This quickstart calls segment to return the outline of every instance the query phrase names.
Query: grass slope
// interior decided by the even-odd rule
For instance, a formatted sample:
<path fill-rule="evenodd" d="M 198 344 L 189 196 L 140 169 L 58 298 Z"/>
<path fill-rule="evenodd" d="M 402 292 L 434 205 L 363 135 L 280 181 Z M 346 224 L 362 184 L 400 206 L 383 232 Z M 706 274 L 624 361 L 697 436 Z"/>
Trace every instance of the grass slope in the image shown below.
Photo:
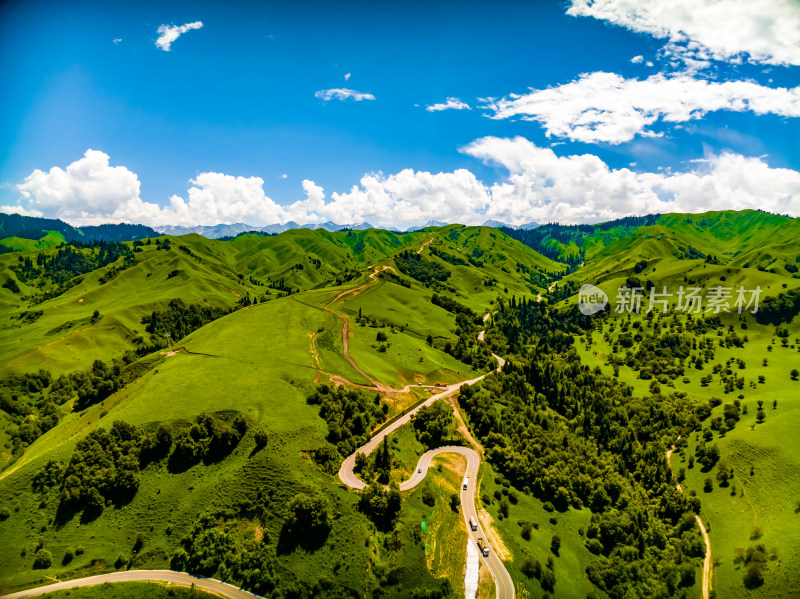
<path fill-rule="evenodd" d="M 219 597 L 219 595 L 207 593 L 192 587 L 187 587 L 157 583 L 135 582 L 126 582 L 124 583 L 107 583 L 94 586 L 51 592 L 41 596 L 46 599 L 166 599 L 170 598 L 183 599 L 209 599 Z"/>
<path fill-rule="evenodd" d="M 689 457 L 694 456 L 701 433 L 690 434 L 687 449 L 679 449 L 672 457 L 673 470 L 686 469 L 685 488 L 702 499 L 702 518 L 708 523 L 714 561 L 713 584 L 718 596 L 789 597 L 800 582 L 796 565 L 800 559 L 797 542 L 800 526 L 798 503 L 800 499 L 800 461 L 797 457 L 796 431 L 800 424 L 800 382 L 791 380 L 790 371 L 800 365 L 800 323 L 797 318 L 788 326 L 788 342 L 785 347 L 775 335 L 775 327 L 757 324 L 752 316 L 745 316 L 746 330 L 736 317 L 723 318 L 724 330 L 731 324 L 739 335 L 747 335 L 748 340 L 743 347 L 716 347 L 714 357 L 701 371 L 687 366 L 685 374 L 661 387 L 667 392 L 675 390 L 703 399 L 720 398 L 723 404 L 712 410 L 711 419 L 723 416 L 723 405 L 737 400 L 749 409 L 733 429 L 726 432 L 711 431 L 709 445 L 716 444 L 721 454 L 720 462 L 734 470 L 732 485 L 721 487 L 717 478 L 719 466 L 704 472 L 697 462 L 689 469 Z M 738 554 L 760 543 L 764 544 L 770 557 L 763 586 L 747 592 L 743 584 L 743 564 L 737 560 Z M 583 363 L 593 367 L 597 366 L 610 376 L 614 371 L 606 362 L 613 353 L 613 346 L 605 337 L 609 332 L 608 326 L 591 334 L 591 342 L 577 344 Z M 717 375 L 708 386 L 701 385 L 701 378 L 710 373 L 713 364 L 726 364 L 730 359 L 734 373 L 746 380 L 742 388 L 726 393 Z M 619 378 L 635 387 L 635 394 L 650 394 L 650 380 L 642 380 L 636 370 L 623 366 L 619 370 Z M 765 405 L 766 418 L 762 424 L 755 419 L 759 400 Z M 712 492 L 704 491 L 706 477 L 712 480 Z M 633 318 L 641 323 L 644 332 L 651 330 L 646 320 Z M 671 317 L 653 320 L 669 324 Z M 740 359 L 745 364 L 744 369 L 736 367 Z M 709 429 L 709 421 L 705 421 L 702 429 Z M 665 333 L 678 329 L 666 326 Z M 777 408 L 772 408 L 773 400 L 777 400 Z M 712 332 L 708 337 L 719 339 Z"/>

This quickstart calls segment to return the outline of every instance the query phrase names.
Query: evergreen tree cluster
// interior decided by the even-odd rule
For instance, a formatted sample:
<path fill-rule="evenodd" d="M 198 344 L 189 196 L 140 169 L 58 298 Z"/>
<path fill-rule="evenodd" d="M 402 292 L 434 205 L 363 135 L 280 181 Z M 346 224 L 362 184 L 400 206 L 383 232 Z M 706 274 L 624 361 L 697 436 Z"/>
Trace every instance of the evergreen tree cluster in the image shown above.
<path fill-rule="evenodd" d="M 135 264 L 135 259 L 131 248 L 124 243 L 100 241 L 88 243 L 76 242 L 64 244 L 54 252 L 40 252 L 36 254 L 35 263 L 30 256 L 19 257 L 18 264 L 11 266 L 20 281 L 29 282 L 39 278 L 50 280 L 56 284 L 62 284 L 76 276 L 88 273 L 94 270 L 116 262 L 119 258 L 124 258 L 122 268 L 127 268 Z"/>
<path fill-rule="evenodd" d="M 395 263 L 400 271 L 404 274 L 413 278 L 427 285 L 445 281 L 450 277 L 451 272 L 443 266 L 435 262 L 424 260 L 421 255 L 413 251 L 406 250 L 395 256 Z"/>
<path fill-rule="evenodd" d="M 341 456 L 345 457 L 351 454 L 368 440 L 372 430 L 387 417 L 379 394 L 371 398 L 358 390 L 321 384 L 307 399 L 309 405 L 319 405 L 319 414 L 328 424 L 328 441 L 335 445 Z"/>
<path fill-rule="evenodd" d="M 142 470 L 152 463 L 158 463 L 167 458 L 170 471 L 182 470 L 202 460 L 207 463 L 224 459 L 235 447 L 248 428 L 241 415 L 236 415 L 231 425 L 215 415 L 200 414 L 191 425 L 175 427 L 172 431 L 161 425 L 148 432 L 137 426 L 118 420 L 114 422 L 109 430 L 95 429 L 78 442 L 67 465 L 51 460 L 33 477 L 33 489 L 44 494 L 58 488 L 60 504 L 57 518 L 63 522 L 68 520 L 77 512 L 83 510 L 82 520 L 92 520 L 99 516 L 108 504 L 120 505 L 129 502 L 137 492 Z"/>
<path fill-rule="evenodd" d="M 663 452 L 677 436 L 699 428 L 699 420 L 708 415 L 707 407 L 681 393 L 635 398 L 630 386 L 582 365 L 573 344 L 584 323 L 579 316 L 552 312 L 542 304 L 524 302 L 502 307 L 495 316 L 495 326 L 502 334 L 495 341 L 505 338 L 518 355 L 507 362 L 502 372 L 472 387 L 462 387 L 459 399 L 480 442 L 486 447 L 486 457 L 507 484 L 553 505 L 558 510 L 587 507 L 593 512 L 585 536 L 586 547 L 599 557 L 587 566 L 588 578 L 611 596 L 673 596 L 681 582 L 681 567 L 696 567 L 705 549 L 693 515 L 700 509 L 700 501 L 679 492 Z"/>
<path fill-rule="evenodd" d="M 150 345 L 141 347 L 136 352 L 141 355 L 166 347 L 169 343 L 164 335 L 168 334 L 171 341 L 176 342 L 204 325 L 230 313 L 230 309 L 198 303 L 186 305 L 180 298 L 169 300 L 166 310 L 155 310 L 148 316 L 142 317 L 142 324 L 146 325 L 146 330 L 150 335 Z"/>

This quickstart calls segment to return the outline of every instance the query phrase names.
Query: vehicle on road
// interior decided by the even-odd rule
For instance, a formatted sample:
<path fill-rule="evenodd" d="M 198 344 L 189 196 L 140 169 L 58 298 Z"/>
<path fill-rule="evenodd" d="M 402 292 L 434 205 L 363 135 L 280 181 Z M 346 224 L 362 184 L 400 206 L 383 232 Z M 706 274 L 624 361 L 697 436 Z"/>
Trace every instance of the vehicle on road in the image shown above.
<path fill-rule="evenodd" d="M 470 516 L 469 521 L 469 525 L 471 530 L 473 531 L 477 531 L 477 523 L 474 517 Z"/>
<path fill-rule="evenodd" d="M 464 491 L 468 489 L 469 477 L 470 476 L 468 476 L 464 478 L 462 487 Z"/>
<path fill-rule="evenodd" d="M 481 553 L 484 557 L 488 557 L 489 553 L 489 547 L 482 538 L 478 538 L 478 546 Z"/>

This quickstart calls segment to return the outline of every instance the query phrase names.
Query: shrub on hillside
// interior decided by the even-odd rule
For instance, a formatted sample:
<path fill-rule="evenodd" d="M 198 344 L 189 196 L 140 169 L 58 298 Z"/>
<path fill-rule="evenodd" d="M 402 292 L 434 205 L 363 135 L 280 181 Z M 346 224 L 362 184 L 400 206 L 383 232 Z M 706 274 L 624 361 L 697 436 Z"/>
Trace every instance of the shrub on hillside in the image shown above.
<path fill-rule="evenodd" d="M 217 417 L 201 413 L 190 427 L 179 429 L 174 435 L 174 448 L 169 461 L 170 469 L 174 471 L 184 470 L 201 461 L 207 464 L 219 461 L 228 455 L 238 443 L 242 434 L 236 429 Z"/>
<path fill-rule="evenodd" d="M 385 414 L 381 407 L 381 401 L 380 396 L 369 396 L 359 391 L 342 387 L 334 387 L 325 384 L 317 386 L 314 393 L 308 396 L 307 403 L 311 405 L 320 405 L 319 414 L 326 422 L 328 426 L 327 440 L 335 445 L 342 457 L 348 456 L 358 447 L 368 440 L 370 431 L 379 423 L 384 421 Z"/>
<path fill-rule="evenodd" d="M 400 493 L 396 485 L 392 485 L 388 491 L 383 486 L 376 482 L 374 482 L 361 492 L 359 498 L 358 507 L 361 512 L 368 516 L 377 527 L 382 530 L 387 531 L 392 529 L 395 521 L 400 512 L 402 500 Z"/>
<path fill-rule="evenodd" d="M 323 533 L 330 529 L 331 523 L 328 503 L 324 496 L 317 493 L 310 494 L 300 493 L 293 497 L 289 503 L 284 525 L 288 530 L 301 535 Z"/>
<path fill-rule="evenodd" d="M 263 429 L 257 429 L 254 434 L 254 438 L 257 449 L 261 449 L 267 445 L 268 440 L 268 436 L 267 432 Z"/>
<path fill-rule="evenodd" d="M 453 443 L 459 443 L 456 439 L 456 425 L 451 406 L 444 402 L 436 402 L 419 410 L 412 418 L 412 423 L 417 439 L 429 449 Z"/>
<path fill-rule="evenodd" d="M 33 568 L 36 569 L 45 569 L 49 568 L 52 564 L 52 553 L 48 550 L 44 548 L 40 548 L 36 553 L 34 557 Z"/>

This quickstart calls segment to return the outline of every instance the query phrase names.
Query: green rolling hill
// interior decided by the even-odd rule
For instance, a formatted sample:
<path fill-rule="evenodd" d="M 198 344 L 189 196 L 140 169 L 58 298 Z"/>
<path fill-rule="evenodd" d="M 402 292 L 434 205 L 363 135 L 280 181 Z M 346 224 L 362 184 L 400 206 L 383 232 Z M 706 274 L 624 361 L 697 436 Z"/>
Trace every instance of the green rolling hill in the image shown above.
<path fill-rule="evenodd" d="M 423 386 L 461 381 L 494 368 L 490 348 L 515 364 L 458 401 L 465 424 L 486 450 L 479 504 L 493 524 L 493 538 L 519 588 L 537 597 L 549 589 L 557 596 L 646 596 L 663 588 L 644 579 L 609 575 L 626 559 L 661 579 L 668 596 L 698 596 L 702 582 L 702 541 L 687 519 L 671 522 L 658 498 L 678 482 L 702 501 L 698 513 L 709 526 L 714 565 L 712 583 L 719 596 L 785 597 L 796 586 L 799 476 L 792 431 L 800 423 L 792 370 L 800 367 L 798 219 L 745 210 L 698 215 L 670 214 L 574 228 L 546 224 L 538 237 L 454 224 L 415 232 L 295 230 L 272 236 L 246 234 L 227 241 L 192 235 L 66 246 L 60 234 L 2 242 L 13 251 L 0 255 L 0 537 L 0 593 L 37 585 L 53 576 L 72 578 L 119 569 L 172 567 L 225 579 L 266 596 L 463 596 L 463 551 L 443 551 L 467 539 L 448 502 L 459 482 L 456 463 L 443 462 L 427 485 L 402 495 L 402 508 L 393 513 L 391 496 L 365 505 L 335 477 L 341 461 L 382 424 L 430 394 Z M 638 281 L 643 286 L 762 287 L 761 315 L 627 315 L 613 310 L 618 287 Z M 575 363 L 592 373 L 592 390 L 606 384 L 618 417 L 613 426 L 634 450 L 616 446 L 588 424 L 591 410 L 571 395 Z M 392 442 L 392 479 L 410 468 L 431 438 L 456 439 L 455 424 L 431 419 L 428 430 L 405 427 Z M 570 451 L 582 459 L 547 464 L 548 476 L 593 464 L 552 493 L 529 453 L 514 453 L 526 443 L 551 460 Z M 611 307 L 593 320 L 576 316 L 576 290 L 586 282 L 607 292 Z M 603 537 L 608 518 L 618 518 L 622 529 L 638 518 L 645 535 L 616 539 Z M 609 476 L 636 501 L 620 501 L 608 486 L 609 505 L 592 485 Z M 663 431 L 636 432 L 641 409 L 665 421 Z M 642 465 L 599 472 L 603 459 L 629 459 L 632 450 Z M 348 322 L 351 365 L 342 352 L 342 318 Z M 676 440 L 672 479 L 663 452 Z M 653 554 L 636 543 L 661 549 L 662 538 L 676 550 Z M 32 567 L 44 550 L 53 557 L 48 568 Z M 378 462 L 368 464 L 365 476 L 381 476 Z M 476 341 L 488 311 L 486 343 Z M 700 464 L 713 444 L 718 459 Z M 669 499 L 690 515 L 692 504 Z M 335 382 L 350 390 L 336 395 Z"/>

